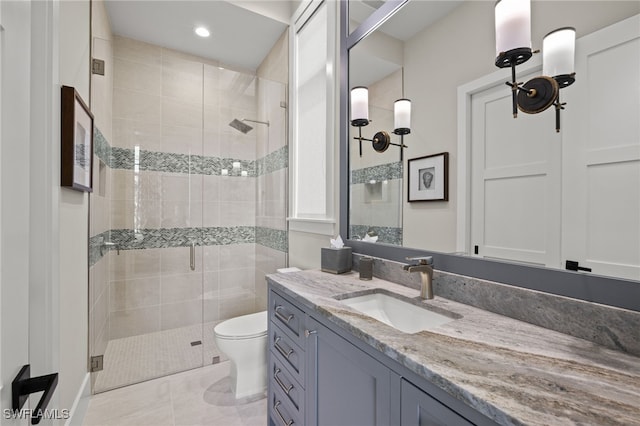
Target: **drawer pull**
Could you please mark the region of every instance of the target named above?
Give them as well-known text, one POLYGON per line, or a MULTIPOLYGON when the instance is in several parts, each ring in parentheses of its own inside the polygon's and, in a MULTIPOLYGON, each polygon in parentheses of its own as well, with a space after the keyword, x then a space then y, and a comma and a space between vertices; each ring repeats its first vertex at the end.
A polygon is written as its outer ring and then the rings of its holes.
POLYGON ((280 419, 284 426, 290 426, 295 423, 293 419, 287 421, 279 410, 278 408, 281 404, 281 401, 277 400, 274 405, 274 410, 280 419))
POLYGON ((277 337, 274 342, 274 346, 286 359, 290 359, 289 358, 294 351, 293 349, 288 349, 290 350, 286 351, 278 344, 281 339, 280 337, 277 337))
POLYGON ((280 320, 288 324, 294 316, 294 314, 290 314, 286 316, 285 316, 279 311, 283 309, 283 305, 277 305, 275 308, 275 316, 280 320))
POLYGON ((274 373, 274 379, 284 392, 289 396, 289 392, 295 387, 293 385, 285 386, 281 379, 277 375, 282 371, 278 368, 277 367, 274 373))

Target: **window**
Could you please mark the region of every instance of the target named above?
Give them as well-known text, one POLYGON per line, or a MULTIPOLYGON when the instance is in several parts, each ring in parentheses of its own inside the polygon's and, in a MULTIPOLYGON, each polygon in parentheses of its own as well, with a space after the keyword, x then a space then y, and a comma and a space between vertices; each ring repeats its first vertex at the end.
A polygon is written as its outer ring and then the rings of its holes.
POLYGON ((335 116, 336 106, 334 66, 336 53, 335 43, 336 13, 336 2, 315 0, 303 5, 298 9, 302 11, 295 22, 293 39, 292 110, 292 197, 290 229, 325 234, 333 234, 334 220, 334 166, 335 116))

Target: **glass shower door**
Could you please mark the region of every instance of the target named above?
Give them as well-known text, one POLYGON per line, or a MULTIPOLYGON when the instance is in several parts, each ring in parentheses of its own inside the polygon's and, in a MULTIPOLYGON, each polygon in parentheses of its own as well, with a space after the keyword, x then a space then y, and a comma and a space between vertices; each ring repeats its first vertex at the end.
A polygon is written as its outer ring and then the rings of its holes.
MULTIPOLYGON (((92 309, 90 313, 92 335, 91 356, 103 356, 102 370, 91 374, 95 393, 203 366, 203 253, 202 244, 203 64, 183 54, 119 36, 114 42, 113 132, 111 138, 105 137, 100 141, 102 159, 109 178, 105 197, 110 229, 95 237, 113 245, 94 250, 102 254, 92 259, 92 309)), ((101 213, 92 207, 92 217, 101 213)))

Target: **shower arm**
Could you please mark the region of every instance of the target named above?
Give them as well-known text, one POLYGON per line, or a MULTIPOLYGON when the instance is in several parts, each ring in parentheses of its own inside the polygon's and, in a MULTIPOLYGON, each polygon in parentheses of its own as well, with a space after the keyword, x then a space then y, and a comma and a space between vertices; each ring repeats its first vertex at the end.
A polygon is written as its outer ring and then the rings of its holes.
POLYGON ((254 123, 263 124, 267 126, 268 127, 270 126, 270 122, 268 121, 262 121, 250 119, 244 118, 241 120, 244 122, 250 122, 254 123))

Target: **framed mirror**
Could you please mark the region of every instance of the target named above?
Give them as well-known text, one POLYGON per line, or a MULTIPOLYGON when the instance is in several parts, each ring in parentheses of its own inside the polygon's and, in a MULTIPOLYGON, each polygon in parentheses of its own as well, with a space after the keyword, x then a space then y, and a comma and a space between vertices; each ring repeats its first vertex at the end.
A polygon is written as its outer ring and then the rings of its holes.
MULTIPOLYGON (((440 2, 411 0, 374 23, 358 27, 347 36, 343 54, 349 58, 349 74, 342 87, 342 154, 349 158, 343 162, 341 194, 341 223, 341 232, 355 238, 348 243, 362 252, 377 253, 384 257, 403 261, 405 253, 426 252, 441 256, 441 261, 459 271, 468 267, 471 275, 490 279, 541 289, 546 286, 534 280, 554 279, 551 292, 589 299, 584 282, 599 286, 616 283, 634 293, 640 290, 640 197, 640 158, 632 157, 638 148, 637 120, 627 114, 640 114, 639 90, 613 89, 603 79, 599 85, 594 78, 606 75, 597 69, 578 71, 575 84, 563 92, 562 132, 554 133, 554 111, 512 119, 510 107, 509 73, 494 66, 494 1, 440 2), (381 155, 364 143, 362 158, 355 137, 359 130, 369 139, 381 129, 391 133, 393 125, 388 124, 394 98, 406 97, 412 100, 411 133, 403 138, 406 145, 399 187, 397 227, 402 241, 361 242, 364 234, 389 224, 374 223, 375 197, 386 202, 381 189, 365 186, 375 179, 362 178, 362 169, 400 161, 394 145, 381 155), (449 202, 407 203, 407 160, 443 152, 449 152, 449 202), (613 122, 623 126, 629 137, 616 143, 633 154, 622 162, 626 169, 608 174, 610 167, 597 160, 594 167, 569 176, 571 143, 588 140, 597 148, 597 140, 588 138, 598 133, 600 140, 611 140, 613 122), (349 125, 349 90, 363 81, 369 89, 371 123, 360 130, 349 125), (472 108, 494 112, 476 132, 492 132, 498 136, 486 143, 482 153, 473 147, 472 108), (566 195, 588 190, 586 212, 576 221, 578 212, 566 195), (526 170, 494 181, 485 178, 496 170, 479 169, 485 159, 494 168, 526 170), (376 80, 361 80, 367 72, 384 70, 371 62, 382 59, 396 67, 376 80), (580 267, 592 267, 592 272, 565 272, 566 261, 577 261, 580 267), (585 109, 582 95, 597 92, 602 100, 585 109), (605 108, 612 96, 622 101, 626 108, 605 108), (542 153, 549 164, 542 172, 531 165, 540 162, 542 153), (562 250, 572 246, 582 250, 582 259, 562 250), (514 274, 496 279, 494 271, 514 270, 514 274), (591 232, 586 238, 574 225, 577 221, 591 232), (393 33, 394 26, 410 34, 404 39, 393 33), (626 217, 601 207, 603 200, 626 217), (620 114, 629 117, 627 125, 619 119, 620 114), (438 15, 438 8, 445 6, 451 8, 438 15), (589 126, 583 126, 585 116, 590 117, 589 126), (605 187, 616 188, 608 196, 605 187), (490 212, 482 218, 478 211, 490 212), (568 185, 577 179, 574 189, 568 185), (538 278, 521 279, 526 275, 538 278)), ((626 1, 533 2, 532 37, 534 47, 541 46, 544 35, 557 27, 571 25, 578 29, 578 50, 589 48, 583 43, 599 31, 640 14, 640 5, 626 1)), ((636 61, 625 49, 640 45, 638 37, 630 37, 618 53, 628 66, 598 58, 601 69, 637 82, 636 61)), ((518 80, 542 74, 540 54, 518 71, 518 80)), ((577 52, 575 64, 596 60, 595 56, 577 52)), ((381 211, 391 211, 389 204, 381 211)))
POLYGON ((370 16, 384 5, 385 1, 383 0, 348 0, 349 20, 349 33, 351 33, 370 16))

